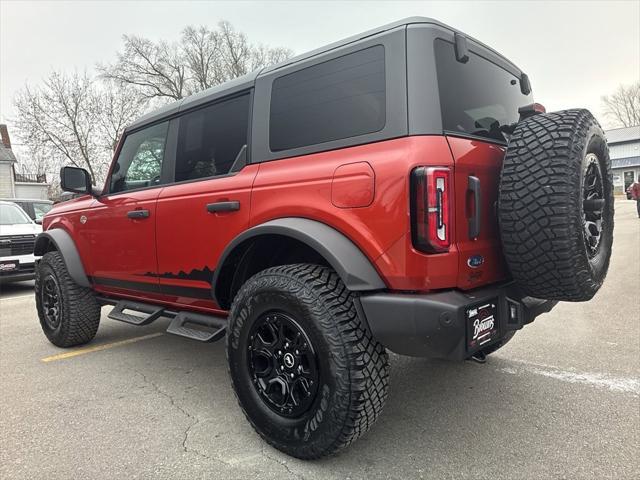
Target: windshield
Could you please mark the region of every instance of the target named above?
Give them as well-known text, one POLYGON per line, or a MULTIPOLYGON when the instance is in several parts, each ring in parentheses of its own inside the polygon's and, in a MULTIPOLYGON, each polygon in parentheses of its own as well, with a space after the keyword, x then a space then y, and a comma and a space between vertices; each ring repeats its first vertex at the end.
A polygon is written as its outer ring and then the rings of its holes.
POLYGON ((18 207, 14 205, 6 204, 0 204, 0 225, 28 224, 32 223, 30 218, 18 207))
POLYGON ((439 92, 444 130, 449 133, 484 137, 502 142, 508 140, 504 127, 519 121, 518 107, 534 103, 531 94, 525 95, 521 93, 519 78, 499 66, 476 54, 469 52, 469 60, 465 63, 457 62, 453 43, 438 39, 434 43, 439 92))

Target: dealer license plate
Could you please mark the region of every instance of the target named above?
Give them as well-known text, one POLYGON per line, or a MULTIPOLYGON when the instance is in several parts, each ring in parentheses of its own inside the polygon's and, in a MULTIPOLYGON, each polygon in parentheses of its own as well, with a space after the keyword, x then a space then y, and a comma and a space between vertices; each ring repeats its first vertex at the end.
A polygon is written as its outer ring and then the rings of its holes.
POLYGON ((499 338, 498 308, 497 299, 493 299, 486 302, 470 307, 466 310, 467 328, 467 347, 468 351, 474 351, 491 342, 499 338))

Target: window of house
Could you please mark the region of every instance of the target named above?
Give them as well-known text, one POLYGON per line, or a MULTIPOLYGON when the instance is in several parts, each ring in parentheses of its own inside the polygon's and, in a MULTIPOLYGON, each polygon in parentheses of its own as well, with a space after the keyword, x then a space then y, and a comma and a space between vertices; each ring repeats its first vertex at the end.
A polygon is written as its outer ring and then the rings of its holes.
POLYGON ((168 126, 168 122, 164 122, 143 129, 134 133, 127 135, 116 164, 113 169, 111 178, 110 189, 112 193, 153 186, 160 185, 162 164, 164 159, 165 147, 168 126))
POLYGON ((320 63, 275 79, 272 86, 269 133, 271 151, 279 151, 332 141, 380 131, 385 127, 386 115, 385 52, 383 45, 378 45, 320 63))
POLYGON ((246 94, 241 96, 226 100, 186 114, 180 118, 176 163, 175 178, 176 182, 199 179, 228 174, 236 161, 246 148, 248 137, 250 95, 246 94))

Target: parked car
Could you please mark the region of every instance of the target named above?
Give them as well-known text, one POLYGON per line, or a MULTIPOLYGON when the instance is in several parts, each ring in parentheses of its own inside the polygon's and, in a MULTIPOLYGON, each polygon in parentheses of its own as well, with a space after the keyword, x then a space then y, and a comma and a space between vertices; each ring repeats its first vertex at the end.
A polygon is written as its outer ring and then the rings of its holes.
POLYGON ((31 280, 35 278, 35 263, 34 248, 36 237, 42 230, 41 226, 36 224, 17 204, 12 202, 0 201, 0 283, 4 283, 20 281, 31 280))
POLYGON ((436 20, 413 17, 367 32, 201 92, 143 117, 125 129, 102 190, 92 187, 88 171, 66 166, 61 173, 62 188, 85 196, 56 205, 44 218, 45 231, 37 240, 36 304, 43 332, 52 343, 64 348, 89 342, 98 330, 101 306, 113 305, 108 318, 143 326, 161 317, 171 317, 167 332, 203 342, 226 339, 227 358, 234 392, 250 424, 270 445, 298 458, 318 458, 347 446, 370 428, 381 413, 390 384, 388 350, 407 355, 456 360, 482 360, 512 339, 515 333, 560 301, 589 301, 602 285, 608 268, 613 232, 613 202, 609 156, 602 128, 586 109, 549 113, 533 101, 529 79, 517 66, 484 44, 436 20))
POLYGON ((29 217, 37 223, 40 224, 44 215, 50 211, 53 206, 53 202, 49 200, 37 199, 1 199, 4 201, 12 202, 20 206, 29 217))

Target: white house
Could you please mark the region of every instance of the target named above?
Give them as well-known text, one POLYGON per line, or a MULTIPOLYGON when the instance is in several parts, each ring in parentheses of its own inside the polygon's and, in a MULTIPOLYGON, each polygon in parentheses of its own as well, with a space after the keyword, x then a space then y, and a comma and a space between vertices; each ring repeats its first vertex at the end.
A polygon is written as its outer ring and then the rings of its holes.
POLYGON ((32 174, 16 173, 15 168, 17 160, 12 150, 8 130, 6 125, 2 124, 0 127, 0 135, 1 139, 0 148, 0 199, 48 199, 48 191, 49 185, 46 180, 46 175, 42 174, 32 174))

